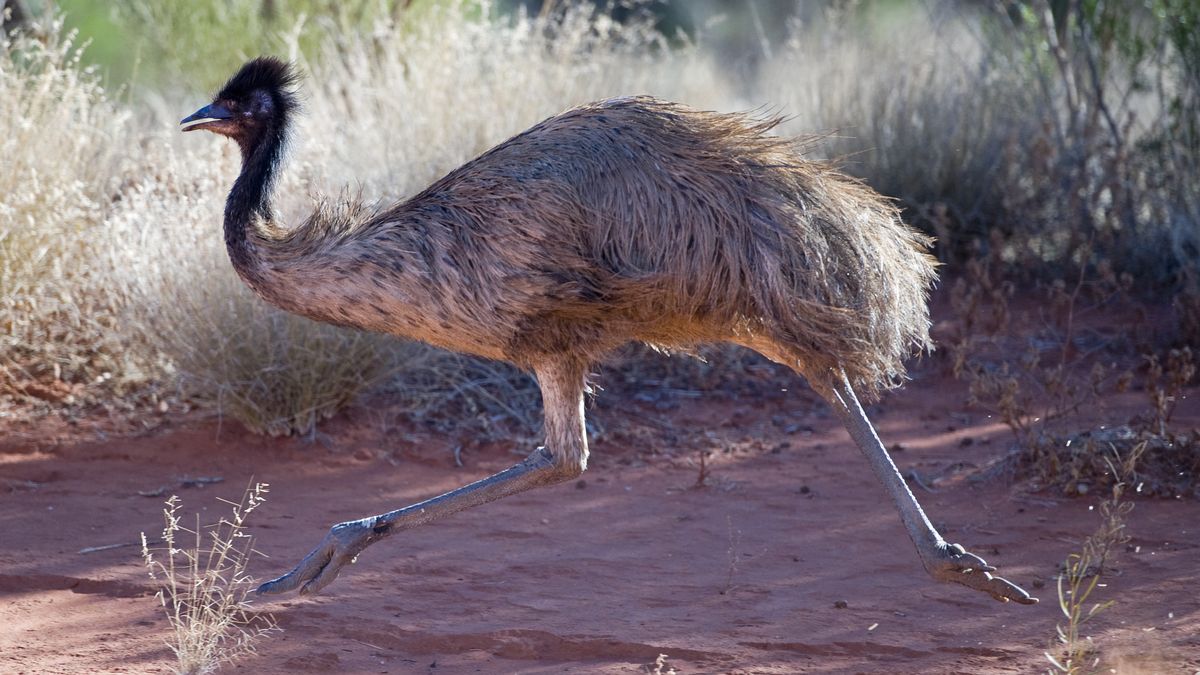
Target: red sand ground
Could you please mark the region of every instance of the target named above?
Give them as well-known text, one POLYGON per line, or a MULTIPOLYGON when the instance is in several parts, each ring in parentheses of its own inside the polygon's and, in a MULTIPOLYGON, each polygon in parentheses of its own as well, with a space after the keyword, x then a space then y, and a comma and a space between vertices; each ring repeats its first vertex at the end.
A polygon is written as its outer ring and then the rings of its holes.
MULTIPOLYGON (((891 505, 846 434, 808 392, 717 401, 685 400, 666 414, 648 404, 603 393, 593 416, 606 427, 584 481, 513 497, 395 537, 371 548, 322 597, 265 603, 285 630, 237 665, 242 672, 453 673, 644 673, 661 653, 678 673, 1040 673, 1059 616, 1054 587, 1055 568, 1099 522, 1090 499, 1068 499, 1000 481, 969 481, 969 471, 1004 453, 1011 437, 1004 427, 965 407, 964 387, 927 373, 871 410, 886 443, 905 445, 896 461, 937 484, 938 493, 916 492, 944 534, 986 558, 1043 600, 1035 607, 998 604, 982 594, 927 579, 891 505), (709 487, 695 489, 699 451, 715 450, 709 487)), ((134 542, 161 529, 161 499, 139 496, 188 476, 223 477, 217 486, 172 489, 208 522, 227 509, 214 498, 236 499, 252 477, 272 484, 268 502, 253 518, 259 549, 272 555, 251 570, 263 578, 286 570, 318 541, 331 523, 390 509, 485 476, 519 458, 498 445, 463 452, 465 467, 455 468, 451 450, 464 440, 412 428, 384 428, 375 413, 360 409, 324 427, 329 443, 264 439, 209 419, 175 419, 139 435, 82 440, 95 432, 10 429, 0 447, 0 673, 170 672, 166 625, 135 545, 80 555, 80 548, 134 542)), ((1086 628, 1120 673, 1200 672, 1200 503, 1143 499, 1131 515, 1131 550, 1121 552, 1098 597, 1118 602, 1086 628)), ((1191 406, 1182 422, 1195 426, 1200 413, 1191 406)), ((1107 412, 1120 422, 1135 404, 1107 412)))

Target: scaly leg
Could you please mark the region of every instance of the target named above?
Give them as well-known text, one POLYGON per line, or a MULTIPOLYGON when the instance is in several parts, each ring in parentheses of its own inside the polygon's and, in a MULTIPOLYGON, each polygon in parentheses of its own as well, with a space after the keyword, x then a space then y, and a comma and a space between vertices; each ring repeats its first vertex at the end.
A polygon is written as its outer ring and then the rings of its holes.
POLYGON ((427 523, 441 517, 533 488, 554 484, 577 477, 586 468, 587 448, 583 417, 584 366, 564 362, 537 371, 544 405, 547 447, 539 448, 523 461, 501 472, 434 498, 379 515, 335 525, 315 549, 310 553, 288 574, 260 585, 256 592, 263 595, 280 594, 299 588, 302 595, 314 594, 335 580, 343 567, 370 545, 396 532, 427 523))
POLYGON ((860 448, 897 506, 902 520, 928 573, 937 580, 957 583, 987 593, 1001 602, 1015 601, 1022 604, 1033 604, 1038 601, 1021 588, 1005 579, 990 574, 995 568, 959 545, 946 542, 928 519, 879 439, 848 381, 843 374, 825 396, 855 442, 860 448))

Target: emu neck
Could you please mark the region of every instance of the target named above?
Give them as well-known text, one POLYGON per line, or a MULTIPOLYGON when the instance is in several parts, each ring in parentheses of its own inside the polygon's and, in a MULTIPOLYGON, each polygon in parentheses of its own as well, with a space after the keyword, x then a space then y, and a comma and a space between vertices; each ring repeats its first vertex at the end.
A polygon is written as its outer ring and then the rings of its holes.
POLYGON ((242 155, 242 170, 228 196, 224 217, 224 231, 227 249, 234 266, 244 277, 256 276, 253 271, 260 255, 258 248, 265 241, 257 229, 258 221, 268 221, 272 220, 271 193, 282 153, 286 129, 281 125, 269 130, 256 140, 239 139, 242 155))

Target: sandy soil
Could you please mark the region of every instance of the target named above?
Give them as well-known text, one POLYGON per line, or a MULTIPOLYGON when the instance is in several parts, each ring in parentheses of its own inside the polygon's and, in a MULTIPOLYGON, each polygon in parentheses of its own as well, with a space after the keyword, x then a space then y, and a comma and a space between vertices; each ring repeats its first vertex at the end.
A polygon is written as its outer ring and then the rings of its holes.
MULTIPOLYGON (((966 409, 962 385, 922 372, 912 384, 870 410, 903 471, 915 470, 936 492, 916 491, 944 535, 983 556, 1043 600, 1037 607, 1002 605, 981 594, 927 579, 891 505, 846 435, 806 389, 707 401, 603 394, 591 414, 606 430, 594 444, 594 463, 583 481, 510 498, 376 544, 321 597, 265 603, 285 630, 236 667, 244 672, 461 673, 647 672, 660 653, 678 673, 1024 673, 1041 671, 1059 617, 1053 579, 1058 564, 1099 521, 1090 500, 1064 498, 1000 480, 974 481, 975 470, 1006 452, 1010 434, 984 414, 966 409), (711 451, 709 486, 695 489, 699 452, 711 451)), ((530 449, 468 443, 456 468, 452 448, 468 439, 383 423, 378 411, 360 408, 324 427, 325 442, 264 439, 211 419, 174 419, 142 434, 100 433, 105 424, 9 429, 0 455, 0 673, 170 672, 165 623, 135 545, 81 554, 83 548, 134 542, 161 529, 161 499, 139 495, 166 487, 207 521, 226 510, 215 498, 236 499, 252 477, 272 484, 268 502, 255 516, 258 547, 271 556, 252 571, 265 578, 289 569, 334 522, 387 510, 480 478, 513 462, 530 449), (185 477, 222 477, 208 487, 179 487, 185 477)), ((1131 515, 1132 542, 1098 596, 1117 601, 1088 630, 1120 672, 1200 672, 1200 503, 1143 499, 1131 515)), ((1200 424, 1200 410, 1181 410, 1186 424, 1200 424)), ((1105 415, 1123 416, 1120 401, 1105 415)))

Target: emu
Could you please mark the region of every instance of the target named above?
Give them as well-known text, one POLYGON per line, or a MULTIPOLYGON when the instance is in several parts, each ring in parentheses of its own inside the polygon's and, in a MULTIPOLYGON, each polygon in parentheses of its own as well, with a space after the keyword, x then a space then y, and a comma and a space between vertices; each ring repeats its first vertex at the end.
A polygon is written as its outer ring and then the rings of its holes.
POLYGON ((936 275, 928 239, 905 225, 891 202, 825 164, 803 159, 799 141, 769 135, 780 119, 705 112, 644 96, 609 99, 565 111, 492 148, 407 200, 385 208, 322 206, 295 228, 285 231, 274 220, 271 195, 296 102, 297 75, 289 65, 269 56, 246 62, 207 106, 181 121, 183 131, 204 129, 232 138, 240 148, 243 165, 224 206, 224 233, 228 254, 240 278, 268 303, 317 320, 415 339, 443 348, 512 363, 535 375, 543 398, 545 445, 514 466, 448 493, 386 513, 336 525, 292 571, 259 587, 260 594, 319 592, 367 547, 399 531, 519 492, 576 478, 585 470, 588 456, 583 403, 589 369, 605 354, 633 340, 676 350, 720 341, 744 346, 792 369, 829 403, 893 500, 925 568, 934 579, 966 585, 1001 601, 1036 602, 1024 589, 996 575, 986 561, 943 539, 923 512, 868 421, 856 393, 872 398, 904 377, 903 358, 929 345, 927 295, 936 275))

